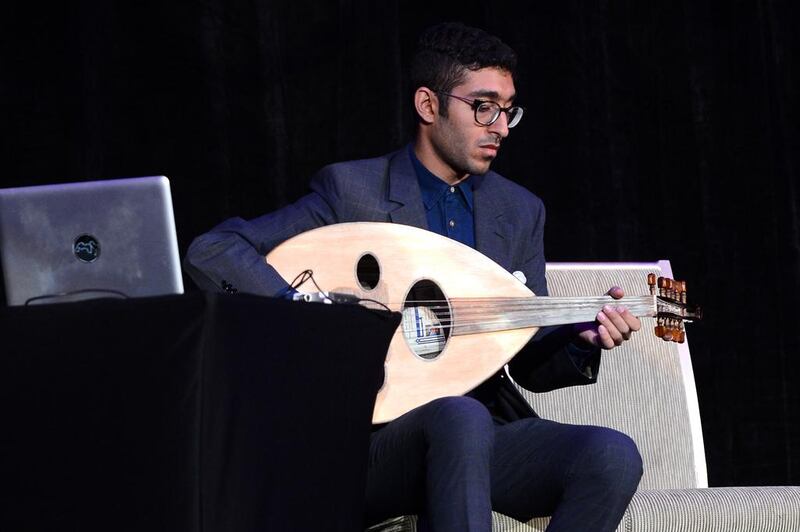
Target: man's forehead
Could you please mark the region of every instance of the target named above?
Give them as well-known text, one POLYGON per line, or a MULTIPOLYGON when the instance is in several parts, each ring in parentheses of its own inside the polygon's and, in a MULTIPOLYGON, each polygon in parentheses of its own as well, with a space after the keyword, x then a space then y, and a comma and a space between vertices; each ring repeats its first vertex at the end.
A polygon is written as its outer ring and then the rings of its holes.
POLYGON ((494 101, 509 101, 514 100, 516 95, 513 91, 510 93, 502 93, 492 89, 478 88, 480 89, 471 90, 465 95, 469 97, 482 99, 490 99, 494 101))
POLYGON ((512 76, 510 72, 502 69, 490 67, 481 69, 474 71, 468 71, 463 82, 456 87, 461 89, 463 95, 475 98, 490 98, 494 100, 513 100, 516 94, 512 76))

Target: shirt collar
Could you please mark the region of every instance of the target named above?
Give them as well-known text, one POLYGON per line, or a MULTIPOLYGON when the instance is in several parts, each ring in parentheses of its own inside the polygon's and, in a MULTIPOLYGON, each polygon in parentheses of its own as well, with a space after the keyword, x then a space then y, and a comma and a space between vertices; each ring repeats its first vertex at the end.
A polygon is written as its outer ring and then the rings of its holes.
MULTIPOLYGON (((410 157, 418 179, 422 197, 426 210, 430 210, 449 190, 451 186, 431 172, 419 161, 413 149, 413 144, 409 144, 408 148, 410 157)), ((466 202, 470 210, 473 210, 473 176, 470 175, 455 186, 460 191, 466 202)))

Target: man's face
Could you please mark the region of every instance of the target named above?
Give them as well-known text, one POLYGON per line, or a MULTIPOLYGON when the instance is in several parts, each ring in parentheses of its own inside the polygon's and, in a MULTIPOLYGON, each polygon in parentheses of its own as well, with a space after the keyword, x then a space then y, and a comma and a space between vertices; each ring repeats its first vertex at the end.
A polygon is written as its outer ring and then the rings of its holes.
MULTIPOLYGON (((507 114, 503 112, 494 123, 488 126, 478 124, 475 120, 475 114, 471 106, 467 103, 443 94, 437 94, 440 101, 445 98, 449 99, 447 117, 437 116, 431 128, 431 143, 437 158, 449 168, 458 179, 472 173, 478 175, 486 173, 498 152, 501 141, 508 135, 507 114)), ((496 68, 485 68, 475 71, 468 71, 464 82, 451 90, 450 94, 471 100, 475 99, 495 101, 503 107, 510 107, 515 96, 515 88, 511 74, 507 71, 496 68)))

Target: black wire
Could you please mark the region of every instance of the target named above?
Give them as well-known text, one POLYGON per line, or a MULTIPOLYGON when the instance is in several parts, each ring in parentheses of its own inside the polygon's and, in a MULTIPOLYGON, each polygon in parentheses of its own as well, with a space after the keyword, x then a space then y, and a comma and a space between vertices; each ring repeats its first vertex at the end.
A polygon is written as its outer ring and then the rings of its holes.
POLYGON ((297 292, 297 288, 303 285, 313 274, 311 270, 304 270, 296 276, 288 286, 276 295, 276 297, 290 299, 292 298, 293 293, 297 292))
MULTIPOLYGON (((295 290, 304 284, 310 279, 313 281, 313 271, 309 269, 306 269, 296 276, 290 284, 290 288, 295 289, 295 290)), ((313 283, 316 285, 316 282, 313 283)))
POLYGON ((325 292, 317 283, 313 276, 313 271, 309 270, 307 270, 309 273, 309 277, 312 282, 316 288, 319 292, 325 293, 325 292))
MULTIPOLYGON (((373 299, 367 298, 359 298, 359 303, 364 302, 369 302, 374 303, 382 307, 387 310, 385 311, 393 312, 388 306, 381 302, 373 299)), ((371 309, 368 307, 364 307, 370 310, 374 310, 376 309, 371 309)))
MULTIPOLYGON (((306 269, 296 276, 289 287, 296 290, 306 282, 310 280, 318 291, 322 293, 326 293, 319 285, 316 281, 312 270, 306 269)), ((388 312, 393 312, 388 306, 381 302, 370 298, 357 298, 358 303, 370 302, 380 306, 388 312)), ((363 308, 374 313, 378 311, 378 309, 374 309, 364 305, 363 308)), ((333 304, 349 304, 336 301, 330 298, 333 304)))

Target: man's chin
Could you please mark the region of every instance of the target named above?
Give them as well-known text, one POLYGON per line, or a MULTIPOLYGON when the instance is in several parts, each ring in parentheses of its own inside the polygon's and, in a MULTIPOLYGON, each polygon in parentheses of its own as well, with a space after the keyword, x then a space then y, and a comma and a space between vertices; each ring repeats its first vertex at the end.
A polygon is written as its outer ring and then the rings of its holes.
POLYGON ((488 172, 490 168, 493 158, 487 160, 481 161, 483 162, 473 164, 473 168, 471 169, 470 174, 475 175, 482 175, 488 172))
POLYGON ((474 157, 462 162, 464 163, 458 166, 453 166, 454 169, 458 169, 458 174, 463 175, 483 175, 489 171, 493 158, 478 157, 474 157))

